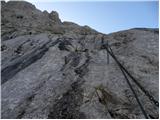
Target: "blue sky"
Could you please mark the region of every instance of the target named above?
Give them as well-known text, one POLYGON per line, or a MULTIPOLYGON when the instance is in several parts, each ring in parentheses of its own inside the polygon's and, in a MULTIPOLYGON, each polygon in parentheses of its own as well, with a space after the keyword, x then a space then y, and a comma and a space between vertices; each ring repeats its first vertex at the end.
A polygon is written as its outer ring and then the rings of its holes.
POLYGON ((51 12, 53 10, 58 12, 59 16, 62 21, 69 21, 74 22, 80 25, 87 25, 102 33, 109 33, 127 29, 138 27, 158 28, 158 1, 134 1, 130 2, 124 1, 119 2, 117 1, 100 1, 102 2, 94 1, 86 2, 82 1, 74 2, 53 2, 49 1, 51 2, 32 2, 37 8, 43 11, 44 10, 48 10, 46 11, 51 12))

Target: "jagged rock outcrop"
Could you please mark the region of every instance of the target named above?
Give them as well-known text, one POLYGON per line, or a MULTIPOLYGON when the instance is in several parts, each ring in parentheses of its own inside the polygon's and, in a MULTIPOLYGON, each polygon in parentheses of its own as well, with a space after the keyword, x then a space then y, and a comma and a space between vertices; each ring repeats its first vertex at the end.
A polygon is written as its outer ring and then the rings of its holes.
MULTIPOLYGON (((27 2, 17 1, 9 1, 8 3, 1 2, 2 11, 2 39, 1 52, 2 56, 1 81, 1 89, 2 93, 1 102, 2 108, 1 110, 2 118, 144 118, 144 117, 131 91, 115 61, 110 56, 108 65, 107 60, 107 54, 106 50, 101 48, 102 44, 108 41, 118 59, 142 85, 146 89, 158 100, 159 93, 158 92, 159 87, 158 84, 158 42, 159 30, 157 29, 137 28, 118 32, 106 35, 98 32, 87 26, 80 26, 74 23, 68 22, 61 22, 56 11, 49 13, 46 11, 42 12, 36 9, 35 6, 27 2)), ((134 83, 132 83, 147 113, 150 118, 158 118, 158 110, 141 91, 134 83)))

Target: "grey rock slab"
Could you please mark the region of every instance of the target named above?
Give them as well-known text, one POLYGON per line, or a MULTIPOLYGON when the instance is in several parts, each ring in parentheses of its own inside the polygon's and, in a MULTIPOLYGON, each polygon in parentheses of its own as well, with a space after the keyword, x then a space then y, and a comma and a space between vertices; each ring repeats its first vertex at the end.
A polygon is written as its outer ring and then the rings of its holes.
MULTIPOLYGON (((39 10, 33 5, 27 2, 17 1, 11 1, 7 2, 1 2, 2 10, 1 9, 2 19, 2 33, 1 58, 2 62, 1 67, 2 81, 1 90, 1 118, 28 118, 33 119, 62 118, 89 118, 106 119, 110 118, 115 119, 133 119, 137 118, 142 119, 144 116, 132 92, 114 59, 109 56, 109 65, 107 59, 108 59, 107 52, 102 46, 108 42, 117 58, 120 62, 136 79, 144 89, 158 101, 159 79, 158 80, 159 72, 158 65, 159 61, 158 56, 158 39, 159 33, 158 29, 140 28, 136 28, 117 32, 109 34, 100 33, 93 29, 87 26, 83 26, 70 22, 61 22, 58 14, 55 10, 50 13, 46 11, 43 12, 39 10)), ((145 110, 150 118, 158 118, 159 114, 159 110, 137 86, 131 79, 129 79, 145 110)))

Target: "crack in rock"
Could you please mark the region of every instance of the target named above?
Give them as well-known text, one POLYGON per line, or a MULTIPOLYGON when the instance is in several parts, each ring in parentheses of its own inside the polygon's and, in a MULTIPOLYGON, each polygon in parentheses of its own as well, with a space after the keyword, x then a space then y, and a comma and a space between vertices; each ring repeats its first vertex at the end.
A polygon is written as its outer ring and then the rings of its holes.
POLYGON ((51 109, 51 111, 49 113, 48 118, 51 119, 78 119, 78 118, 80 119, 85 118, 85 115, 81 112, 79 110, 81 103, 82 105, 83 99, 83 89, 80 87, 83 82, 84 82, 80 77, 76 82, 72 83, 71 88, 72 89, 70 89, 64 94, 63 94, 62 98, 61 98, 55 102, 55 103, 51 109))

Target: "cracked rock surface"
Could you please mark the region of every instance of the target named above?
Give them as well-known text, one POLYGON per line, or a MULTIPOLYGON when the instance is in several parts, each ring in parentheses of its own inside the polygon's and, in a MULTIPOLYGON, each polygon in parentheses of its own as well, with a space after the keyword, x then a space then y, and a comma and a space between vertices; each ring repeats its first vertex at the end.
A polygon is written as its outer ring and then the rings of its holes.
MULTIPOLYGON (((5 2, 1 1, 2 22, 1 24, 2 28, 1 61, 1 95, 1 117, 6 119, 9 118, 36 118, 54 119, 59 118, 63 119, 82 118, 94 119, 99 118, 103 119, 116 118, 127 118, 131 119, 144 117, 135 99, 133 94, 128 85, 117 64, 110 56, 109 59, 109 65, 107 59, 107 51, 101 48, 102 44, 108 42, 117 58, 138 81, 157 101, 159 96, 158 75, 159 74, 158 45, 159 29, 140 28, 136 28, 109 34, 102 34, 87 26, 80 26, 71 22, 63 22, 60 20, 56 11, 49 12, 37 10, 35 6, 27 2, 17 1, 13 1, 5 2)), ((158 118, 159 114, 158 108, 153 104, 135 84, 131 82, 149 117, 152 118, 158 118)))

